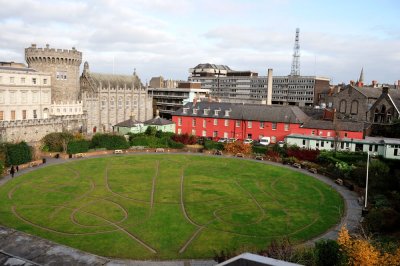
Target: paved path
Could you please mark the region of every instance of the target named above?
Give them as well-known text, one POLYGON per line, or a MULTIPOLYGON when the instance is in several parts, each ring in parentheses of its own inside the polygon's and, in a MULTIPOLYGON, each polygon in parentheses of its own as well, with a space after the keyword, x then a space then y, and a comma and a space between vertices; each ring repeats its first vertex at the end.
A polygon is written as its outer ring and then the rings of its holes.
MULTIPOLYGON (((98 256, 52 242, 48 240, 44 239, 8 228, 0 226, 0 263, 7 265, 4 261, 8 261, 8 265, 49 265, 102 265, 117 266, 121 265, 142 266, 209 266, 216 265, 216 262, 212 260, 193 260, 171 261, 145 261, 123 260, 117 260, 98 256), (18 261, 21 264, 13 263, 18 261)), ((336 239, 341 226, 345 224, 350 232, 355 232, 358 227, 362 208, 357 201, 357 196, 355 192, 349 191, 346 187, 338 185, 328 178, 318 174, 313 174, 303 169, 298 169, 277 163, 266 161, 258 161, 256 162, 270 164, 295 170, 305 173, 318 179, 327 184, 340 193, 344 199, 346 208, 345 213, 340 223, 327 232, 305 243, 306 244, 311 244, 321 239, 336 239)), ((23 169, 14 175, 14 179, 21 175, 49 165, 61 164, 70 161, 83 159, 63 159, 47 158, 46 164, 31 168, 23 169)), ((0 178, 0 186, 4 184, 11 179, 10 175, 0 178)), ((211 155, 190 153, 191 155, 206 156, 213 156, 211 155)), ((253 159, 243 159, 247 161, 253 159)), ((126 154, 130 156, 135 154, 126 154)))

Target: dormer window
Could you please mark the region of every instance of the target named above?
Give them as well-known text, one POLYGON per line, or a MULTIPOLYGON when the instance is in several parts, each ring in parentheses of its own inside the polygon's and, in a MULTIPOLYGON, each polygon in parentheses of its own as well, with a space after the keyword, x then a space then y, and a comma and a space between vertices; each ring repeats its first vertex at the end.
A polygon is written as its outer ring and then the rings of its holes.
POLYGON ((187 114, 188 112, 188 108, 183 108, 183 114, 187 114))
POLYGON ((225 116, 227 117, 231 116, 230 115, 231 110, 225 110, 225 116))
POLYGON ((205 109, 203 110, 204 114, 204 115, 208 115, 210 110, 211 109, 205 109))
POLYGON ((197 109, 193 109, 193 114, 196 115, 197 115, 197 109))
POLYGON ((220 111, 221 110, 215 110, 214 113, 215 116, 218 116, 220 111))

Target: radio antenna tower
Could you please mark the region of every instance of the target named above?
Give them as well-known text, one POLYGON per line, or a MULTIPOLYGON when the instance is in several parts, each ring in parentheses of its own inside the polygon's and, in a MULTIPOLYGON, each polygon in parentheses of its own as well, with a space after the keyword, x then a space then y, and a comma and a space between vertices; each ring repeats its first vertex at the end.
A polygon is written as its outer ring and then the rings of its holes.
POLYGON ((296 28, 296 32, 294 48, 292 65, 291 67, 291 71, 290 75, 295 76, 299 76, 300 74, 300 54, 299 35, 299 28, 296 28))

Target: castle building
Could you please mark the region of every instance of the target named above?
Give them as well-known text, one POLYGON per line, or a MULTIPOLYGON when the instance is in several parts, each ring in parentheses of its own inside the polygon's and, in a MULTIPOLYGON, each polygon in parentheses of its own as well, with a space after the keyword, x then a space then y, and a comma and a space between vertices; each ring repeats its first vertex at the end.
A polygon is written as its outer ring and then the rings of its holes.
POLYGON ((324 77, 291 75, 285 76, 274 76, 272 79, 272 94, 271 99, 267 98, 268 76, 259 76, 258 73, 250 71, 235 71, 225 65, 218 65, 206 63, 207 64, 200 64, 189 70, 190 74, 188 81, 201 82, 202 88, 211 90, 211 96, 219 99, 224 102, 239 103, 260 104, 268 100, 271 100, 272 104, 307 106, 317 105, 319 95, 329 86, 330 80, 324 77))
POLYGON ((88 62, 85 62, 83 72, 80 78, 81 96, 84 111, 87 115, 87 133, 106 132, 113 132, 113 126, 128 119, 129 117, 133 116, 139 121, 144 121, 153 118, 152 99, 147 90, 142 84, 135 71, 132 75, 117 75, 94 73, 90 72, 88 62))
POLYGON ((78 51, 73 47, 71 50, 50 48, 47 43, 46 48, 37 48, 36 44, 32 44, 31 47, 25 49, 25 58, 29 67, 42 72, 50 73, 52 80, 52 94, 51 103, 73 103, 78 100, 80 91, 79 82, 80 70, 79 70, 82 60, 82 53, 78 51))

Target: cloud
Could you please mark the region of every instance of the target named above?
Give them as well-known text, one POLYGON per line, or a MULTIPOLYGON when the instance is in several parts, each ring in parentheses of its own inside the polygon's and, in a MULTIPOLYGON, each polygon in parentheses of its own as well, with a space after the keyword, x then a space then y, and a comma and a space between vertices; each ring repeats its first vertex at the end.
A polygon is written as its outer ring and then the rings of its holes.
MULTIPOLYGON (((69 49, 74 46, 83 53, 83 59, 89 61, 91 70, 99 72, 113 72, 130 75, 135 67, 144 80, 161 75, 167 78, 187 79, 189 67, 206 62, 229 65, 232 69, 257 71, 264 76, 268 67, 274 68, 274 75, 287 75, 290 71, 293 49, 295 28, 299 25, 304 25, 300 32, 301 59, 301 73, 305 75, 320 75, 332 77, 335 83, 357 78, 363 66, 368 80, 374 79, 389 82, 399 79, 400 67, 400 31, 398 26, 387 23, 383 20, 367 26, 368 31, 360 30, 359 25, 369 22, 363 20, 357 24, 345 23, 347 18, 340 15, 323 17, 317 22, 301 16, 289 1, 255 1, 225 0, 218 1, 206 0, 202 2, 182 0, 114 0, 62 1, 50 0, 37 1, 31 0, 0 0, 0 61, 24 61, 24 49, 34 42, 41 48, 47 43, 56 48, 69 49), (348 25, 349 30, 334 28, 338 21, 342 25, 348 25)), ((308 7, 308 14, 315 11, 308 7)))

